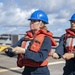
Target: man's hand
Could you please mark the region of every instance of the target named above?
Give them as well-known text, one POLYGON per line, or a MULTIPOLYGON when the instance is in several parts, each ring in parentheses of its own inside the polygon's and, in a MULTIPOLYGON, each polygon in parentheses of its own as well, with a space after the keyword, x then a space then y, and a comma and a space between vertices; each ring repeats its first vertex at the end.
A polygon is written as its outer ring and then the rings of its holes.
POLYGON ((64 58, 62 59, 68 60, 72 58, 74 58, 74 54, 72 53, 65 53, 62 57, 64 58))
POLYGON ((17 46, 18 47, 13 48, 13 50, 11 50, 17 54, 24 53, 25 53, 25 49, 17 46))
POLYGON ((56 53, 53 53, 52 56, 54 59, 58 59, 59 57, 60 56, 56 53))

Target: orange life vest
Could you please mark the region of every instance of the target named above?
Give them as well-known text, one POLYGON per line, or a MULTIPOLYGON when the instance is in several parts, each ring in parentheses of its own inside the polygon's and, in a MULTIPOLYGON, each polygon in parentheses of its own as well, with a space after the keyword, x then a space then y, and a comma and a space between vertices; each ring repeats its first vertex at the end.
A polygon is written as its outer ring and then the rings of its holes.
POLYGON ((66 29, 65 39, 64 43, 65 41, 65 47, 67 52, 75 52, 75 33, 70 29, 66 29))
MULTIPOLYGON (((27 37, 26 35, 25 38, 29 38, 29 40, 31 40, 29 47, 28 45, 29 50, 36 52, 39 52, 40 49, 44 40, 45 36, 46 36, 50 37, 52 44, 52 46, 56 46, 56 42, 55 41, 52 37, 52 33, 50 32, 48 32, 44 30, 39 30, 39 32, 33 37, 32 33, 30 32, 32 31, 28 31, 27 33, 27 37)), ((32 60, 28 59, 25 59, 22 54, 19 54, 17 62, 17 66, 19 67, 26 66, 30 66, 34 67, 45 66, 49 63, 47 62, 49 61, 45 60, 42 62, 36 62, 32 60)), ((22 46, 22 48, 25 48, 27 42, 25 41, 23 41, 22 46)))

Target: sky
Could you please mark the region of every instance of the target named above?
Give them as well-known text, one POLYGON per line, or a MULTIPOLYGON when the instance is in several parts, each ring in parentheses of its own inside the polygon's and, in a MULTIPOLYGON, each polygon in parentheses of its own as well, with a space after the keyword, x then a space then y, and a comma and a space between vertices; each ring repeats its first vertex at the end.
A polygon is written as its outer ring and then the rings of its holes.
POLYGON ((3 26, 4 28, 9 26, 10 27, 14 29, 12 30, 9 28, 8 31, 7 30, 4 32, 4 31, 5 30, 0 30, 0 34, 1 33, 3 32, 5 33, 6 32, 12 31, 14 32, 15 32, 15 30, 19 31, 18 27, 22 27, 23 26, 26 32, 29 28, 29 23, 28 19, 30 16, 33 11, 34 13, 34 11, 39 9, 43 11, 48 15, 49 23, 47 26, 49 31, 50 31, 52 32, 54 36, 60 36, 65 33, 65 29, 69 28, 70 26, 70 21, 69 21, 71 17, 75 12, 75 0, 0 0, 0 26, 3 26), (14 27, 16 28, 13 28, 14 27))

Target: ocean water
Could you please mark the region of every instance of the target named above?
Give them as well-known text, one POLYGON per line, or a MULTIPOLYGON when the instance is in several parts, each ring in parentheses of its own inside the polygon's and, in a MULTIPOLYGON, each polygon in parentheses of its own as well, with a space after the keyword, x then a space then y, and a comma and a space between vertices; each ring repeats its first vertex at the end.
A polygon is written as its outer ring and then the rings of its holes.
POLYGON ((0 26, 0 34, 25 34, 26 31, 30 29, 28 26, 0 26))

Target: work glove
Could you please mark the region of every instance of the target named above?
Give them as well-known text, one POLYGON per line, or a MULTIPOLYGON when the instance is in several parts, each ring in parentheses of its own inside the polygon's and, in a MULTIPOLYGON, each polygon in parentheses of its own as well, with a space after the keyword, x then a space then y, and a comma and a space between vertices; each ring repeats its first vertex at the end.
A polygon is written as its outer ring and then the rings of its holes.
POLYGON ((53 53, 52 56, 54 59, 58 59, 59 57, 60 56, 56 53, 53 53))
POLYGON ((24 53, 25 53, 26 50, 23 48, 18 46, 12 49, 14 50, 11 50, 17 54, 24 53))
POLYGON ((63 59, 68 60, 72 58, 74 58, 74 53, 65 53, 62 57, 63 59))

